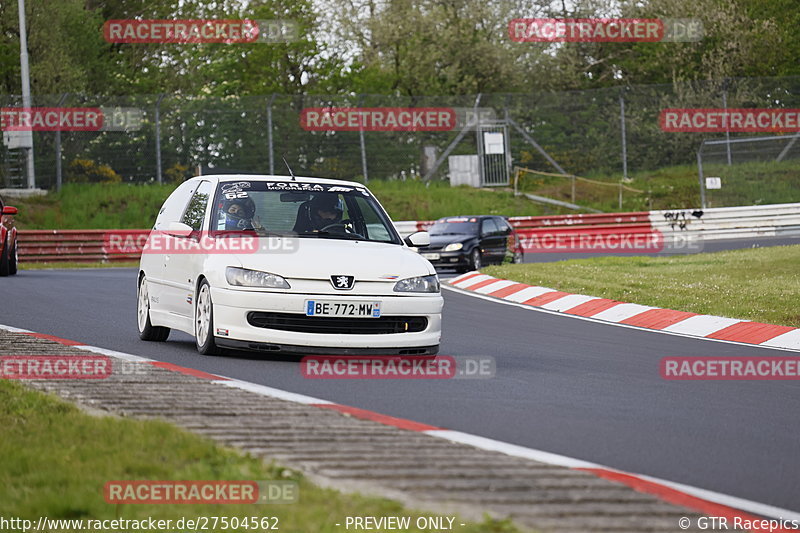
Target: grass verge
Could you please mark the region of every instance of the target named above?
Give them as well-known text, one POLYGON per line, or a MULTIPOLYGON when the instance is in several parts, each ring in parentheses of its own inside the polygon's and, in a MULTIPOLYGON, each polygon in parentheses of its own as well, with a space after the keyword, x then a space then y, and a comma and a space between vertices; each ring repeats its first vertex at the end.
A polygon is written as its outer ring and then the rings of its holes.
MULTIPOLYGON (((420 513, 408 510, 390 500, 345 494, 314 486, 297 473, 220 446, 162 421, 90 416, 73 405, 50 395, 28 389, 19 383, 0 379, 0 425, 3 429, 3 437, 0 441, 0 484, 5 488, 0 504, 0 515, 36 520, 40 517, 72 519, 154 518, 163 519, 194 518, 200 516, 255 517, 278 516, 280 531, 297 532, 332 532, 342 530, 334 524, 343 521, 346 516, 411 516, 413 521, 420 513), (281 505, 112 505, 105 502, 102 489, 107 481, 127 479, 178 480, 293 480, 299 482, 299 503, 281 505)), ((466 526, 465 532, 512 533, 518 531, 506 521, 492 521, 488 519, 481 524, 466 526)))
MULTIPOLYGON (((595 208, 605 212, 697 208, 701 203, 698 169, 696 165, 684 165, 644 171, 629 172, 630 181, 624 184, 644 192, 638 193, 623 191, 623 209, 619 209, 619 190, 616 186, 622 178, 622 174, 590 173, 583 177, 603 182, 609 185, 594 184, 578 181, 576 185, 575 203, 582 206, 595 208)), ((797 185, 800 166, 796 159, 779 162, 742 162, 731 166, 706 163, 704 167, 704 175, 722 177, 722 189, 706 191, 707 207, 715 207, 776 204, 800 201, 800 189, 797 185)), ((571 180, 561 177, 524 174, 519 183, 520 190, 564 201, 571 201, 572 194, 571 180)))
MULTIPOLYGON (((164 200, 174 189, 176 185, 88 184, 68 184, 59 192, 26 199, 8 199, 9 204, 19 208, 19 213, 15 216, 19 229, 141 229, 151 227, 164 200)), ((557 209, 535 204, 523 197, 516 197, 509 191, 476 189, 465 186, 451 188, 447 182, 433 182, 427 187, 423 182, 411 181, 373 181, 368 184, 394 220, 430 220, 446 216, 462 214, 537 215, 559 213, 557 209)))
POLYGON ((796 303, 800 298, 800 245, 793 245, 665 257, 602 257, 546 263, 492 266, 484 269, 485 273, 493 276, 564 291, 677 310, 800 327, 800 315, 796 303))

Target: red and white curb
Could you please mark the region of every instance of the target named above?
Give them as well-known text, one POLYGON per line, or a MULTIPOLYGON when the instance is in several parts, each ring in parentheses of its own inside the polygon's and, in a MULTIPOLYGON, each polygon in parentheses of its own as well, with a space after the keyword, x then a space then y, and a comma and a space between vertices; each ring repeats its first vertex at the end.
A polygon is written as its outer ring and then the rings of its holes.
MULTIPOLYGON (((125 353, 84 344, 79 342, 9 326, 0 325, 0 329, 56 342, 60 344, 130 362, 138 362, 202 379, 206 379, 213 383, 243 390, 260 395, 336 411, 361 419, 369 420, 406 430, 415 431, 431 436, 489 451, 493 451, 546 464, 588 472, 601 478, 620 483, 640 492, 653 495, 666 502, 702 513, 709 516, 724 517, 731 521, 738 517, 742 520, 756 520, 760 517, 800 521, 800 512, 792 511, 765 504, 640 474, 629 473, 582 460, 504 442, 463 432, 445 429, 430 425, 383 414, 266 386, 208 373, 198 370, 125 353)), ((796 530, 772 529, 773 533, 788 533, 796 530)))
POLYGON ((450 286, 467 292, 516 304, 614 324, 694 337, 796 351, 800 351, 800 328, 762 323, 660 308, 577 294, 568 293, 545 287, 534 286, 494 277, 478 272, 470 272, 448 280, 450 286))

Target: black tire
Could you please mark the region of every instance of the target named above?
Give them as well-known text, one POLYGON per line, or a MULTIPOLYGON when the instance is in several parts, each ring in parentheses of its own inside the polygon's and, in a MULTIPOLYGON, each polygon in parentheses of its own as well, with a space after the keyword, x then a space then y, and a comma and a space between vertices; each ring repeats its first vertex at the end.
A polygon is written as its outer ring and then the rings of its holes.
POLYGON ((16 239, 14 245, 10 252, 8 261, 9 269, 9 275, 16 275, 18 271, 18 261, 17 244, 16 239))
POLYGON ((0 277, 4 277, 9 275, 9 252, 7 244, 7 238, 5 238, 3 242, 2 251, 0 254, 0 277))
POLYGON ((196 345, 198 352, 203 355, 216 355, 219 351, 216 345, 214 335, 213 304, 211 300, 210 285, 204 278, 200 284, 195 300, 194 321, 194 326, 196 345), (207 323, 202 324, 200 323, 207 318, 207 323))
POLYGON ((140 279, 137 291, 137 327, 140 339, 146 341, 162 342, 166 341, 170 333, 170 328, 152 325, 149 314, 150 307, 149 302, 149 295, 146 284, 146 279, 143 275, 140 279), (144 288, 144 294, 141 292, 144 288))
POLYGON ((479 248, 475 247, 470 254, 469 265, 470 270, 476 271, 481 269, 482 263, 482 258, 479 248))

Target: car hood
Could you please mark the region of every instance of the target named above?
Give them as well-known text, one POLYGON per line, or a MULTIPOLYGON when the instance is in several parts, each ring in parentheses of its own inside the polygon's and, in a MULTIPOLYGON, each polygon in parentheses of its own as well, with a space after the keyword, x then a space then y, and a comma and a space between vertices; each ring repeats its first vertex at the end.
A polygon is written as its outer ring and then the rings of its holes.
POLYGON ((463 234, 454 234, 452 235, 431 235, 430 238, 431 243, 429 248, 441 248, 452 243, 465 243, 471 240, 475 240, 477 237, 473 235, 463 234))
POLYGON ((323 238, 259 238, 259 252, 235 255, 243 268, 266 271, 288 278, 297 278, 327 280, 333 275, 353 275, 358 280, 375 280, 400 279, 436 273, 434 267, 418 254, 406 247, 401 245, 361 241, 339 240, 323 238))

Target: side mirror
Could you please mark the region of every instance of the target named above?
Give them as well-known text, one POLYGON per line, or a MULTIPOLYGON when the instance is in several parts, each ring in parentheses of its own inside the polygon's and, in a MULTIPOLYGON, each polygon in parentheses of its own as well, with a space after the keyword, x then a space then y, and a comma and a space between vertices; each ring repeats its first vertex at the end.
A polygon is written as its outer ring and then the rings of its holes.
POLYGON ((2 214, 5 215, 15 215, 19 212, 18 211, 16 207, 9 206, 5 206, 2 210, 2 214))
POLYGON ((163 232, 169 235, 179 237, 187 237, 192 234, 193 230, 190 226, 186 224, 181 222, 177 222, 173 221, 168 223, 166 228, 163 232))
POLYGON ((424 247, 430 245, 430 234, 425 231, 418 231, 406 237, 404 241, 408 246, 415 247, 424 247))

